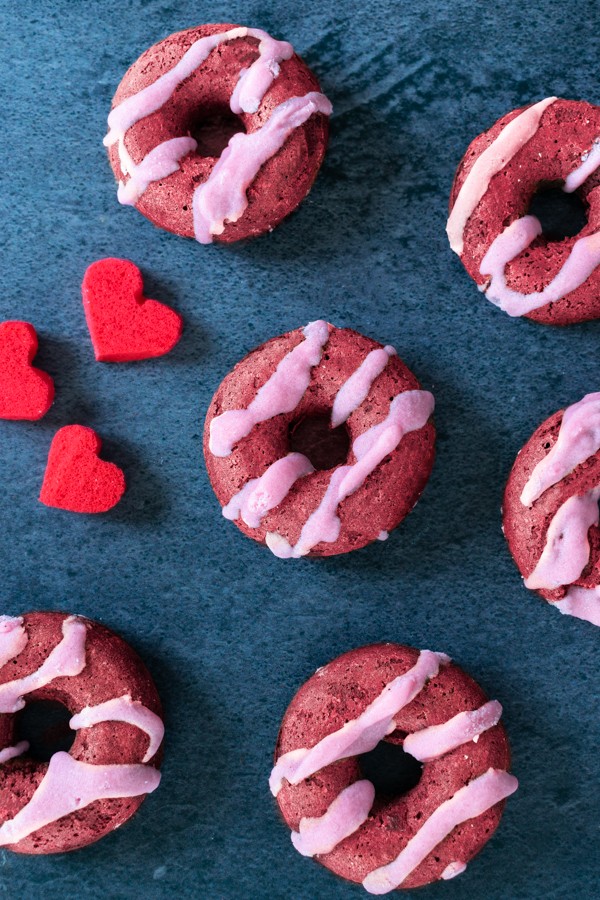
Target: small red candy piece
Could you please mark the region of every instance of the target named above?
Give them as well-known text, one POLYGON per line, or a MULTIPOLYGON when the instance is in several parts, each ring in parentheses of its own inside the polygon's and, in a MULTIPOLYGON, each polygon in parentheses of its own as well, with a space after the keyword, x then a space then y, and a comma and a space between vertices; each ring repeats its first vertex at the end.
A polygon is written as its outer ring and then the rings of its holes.
POLYGON ((19 321, 8 321, 0 323, 0 418, 11 420, 38 420, 46 414, 54 399, 54 384, 50 375, 31 365, 38 348, 37 336, 34 327, 30 323, 19 321))
POLYGON ((99 459, 98 455, 101 447, 101 440, 93 429, 78 425, 62 427, 56 434, 51 445, 45 474, 39 499, 44 505, 82 513, 98 513, 107 511, 117 504, 125 491, 125 479, 123 471, 113 463, 99 459))
POLYGON ((128 260, 113 258, 105 258, 92 263, 86 270, 82 284, 83 304, 96 359, 103 362, 121 362, 145 359, 160 356, 169 352, 180 339, 183 327, 182 318, 172 309, 163 303, 144 297, 142 275, 137 266, 128 260))

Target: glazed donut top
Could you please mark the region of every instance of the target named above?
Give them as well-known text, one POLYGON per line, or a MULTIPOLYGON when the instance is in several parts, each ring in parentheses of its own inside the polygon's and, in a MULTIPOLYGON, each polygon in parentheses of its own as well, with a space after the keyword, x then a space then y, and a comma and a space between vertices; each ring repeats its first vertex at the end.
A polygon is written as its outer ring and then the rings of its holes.
MULTIPOLYGON (((197 142, 190 136, 173 137, 158 144, 139 162, 135 163, 125 145, 127 131, 138 122, 160 109, 167 103, 181 84, 223 43, 248 38, 258 40, 258 57, 249 67, 240 71, 238 81, 230 97, 230 109, 236 115, 257 113, 265 95, 280 72, 280 64, 292 57, 295 51, 289 43, 276 40, 260 29, 222 26, 227 30, 197 38, 175 65, 155 80, 121 102, 110 112, 108 119, 109 130, 104 140, 105 146, 117 145, 121 171, 128 179, 119 183, 118 198, 122 204, 134 205, 150 185, 176 172, 182 159, 197 149, 197 142)), ((280 150, 291 133, 317 112, 330 116, 332 105, 323 93, 312 91, 303 96, 290 97, 274 108, 269 117, 261 126, 246 133, 235 134, 213 168, 208 178, 196 187, 193 196, 193 220, 195 237, 201 243, 211 243, 214 236, 222 234, 226 223, 236 222, 243 214, 248 204, 246 192, 263 164, 280 150)))
MULTIPOLYGON (((160 717, 140 702, 133 700, 130 695, 122 695, 81 710, 70 719, 70 727, 75 730, 86 729, 103 722, 125 722, 148 735, 148 747, 140 764, 94 764, 76 759, 69 753, 60 751, 52 756, 42 780, 30 799, 14 817, 0 825, 0 846, 15 844, 39 829, 98 800, 139 796, 154 791, 160 783, 160 773, 154 766, 146 764, 156 755, 163 739, 164 727, 160 717)), ((61 690, 71 698, 70 688, 86 668, 86 647, 87 629, 85 620, 76 616, 66 616, 62 623, 62 639, 46 656, 37 669, 26 676, 0 683, 0 713, 10 716, 25 707, 27 695, 46 687, 60 678, 61 690)), ((18 658, 27 647, 29 637, 22 617, 0 616, 0 678, 7 663, 18 658)), ((26 741, 0 750, 0 765, 15 759, 29 750, 26 741)))
MULTIPOLYGON (((267 531, 265 540, 272 553, 281 558, 297 558, 307 555, 321 542, 332 543, 339 539, 341 524, 337 509, 343 501, 358 490, 386 457, 398 447, 404 436, 425 426, 433 412, 434 398, 430 392, 419 390, 405 390, 393 397, 385 396, 386 418, 361 429, 353 436, 352 451, 354 461, 337 467, 329 473, 325 492, 316 508, 306 517, 298 540, 293 544, 276 531, 267 531)), ((332 331, 339 331, 320 319, 308 324, 302 331, 303 339, 284 356, 247 406, 222 412, 210 420, 208 452, 218 459, 229 456, 240 441, 249 436, 256 426, 277 416, 295 411, 311 383, 330 385, 327 360, 321 361, 332 331)), ((289 453, 270 464, 260 477, 249 479, 223 508, 224 517, 234 520, 240 517, 249 528, 258 528, 268 512, 281 504, 295 484, 308 486, 315 469, 303 453, 289 453)), ((347 421, 364 403, 375 381, 395 355, 394 348, 387 346, 372 350, 357 364, 354 372, 337 388, 331 410, 331 426, 336 427, 347 421)))
POLYGON ((592 193, 600 182, 592 177, 600 165, 600 126, 597 109, 589 104, 550 97, 506 116, 487 133, 476 140, 485 150, 467 152, 458 173, 447 228, 451 248, 459 255, 489 300, 512 316, 523 316, 561 299, 583 285, 600 263, 600 235, 597 215, 592 216, 580 235, 563 241, 552 262, 542 250, 539 256, 528 251, 542 233, 542 226, 535 216, 522 214, 539 183, 563 181, 563 191, 570 193, 582 187, 592 206, 595 202, 592 193), (552 267, 553 276, 543 288, 524 293, 507 285, 506 267, 522 255, 519 274, 534 287, 547 267, 552 267), (489 199, 484 210, 480 205, 489 192, 489 199), (534 255, 538 269, 532 268, 534 255), (501 222, 506 211, 509 217, 501 222), (514 160, 515 170, 509 169, 514 160))
MULTIPOLYGON (((359 716, 348 721, 339 729, 328 734, 310 748, 301 748, 286 752, 277 759, 269 780, 272 795, 277 796, 285 780, 294 786, 336 762, 368 752, 397 728, 395 716, 419 695, 429 680, 436 677, 440 667, 450 663, 450 658, 444 654, 423 650, 413 667, 390 682, 359 716)), ((369 893, 384 894, 399 887, 410 874, 456 826, 483 813, 515 791, 518 785, 517 779, 506 771, 490 768, 461 788, 430 815, 393 861, 367 874, 362 884, 369 893)), ((292 841, 298 852, 308 856, 329 853, 342 841, 357 830, 368 818, 375 796, 373 785, 366 778, 352 783, 335 798, 322 817, 300 819, 299 832, 292 832, 292 841)), ((489 701, 478 709, 459 713, 444 723, 425 727, 406 736, 403 743, 404 750, 418 760, 426 763, 439 758, 466 743, 479 740, 479 736, 499 722, 503 707, 496 701, 489 701)), ((441 877, 450 878, 465 870, 466 864, 458 859, 441 877)))
POLYGON ((522 507, 530 509, 555 488, 552 507, 559 506, 553 511, 547 530, 543 550, 533 569, 525 579, 525 586, 546 595, 560 611, 600 625, 600 576, 596 551, 593 560, 588 531, 599 523, 600 477, 591 460, 600 450, 600 393, 592 393, 563 411, 557 438, 547 453, 532 468, 522 489, 519 500, 522 507), (577 468, 583 478, 575 480, 572 486, 562 485, 577 468), (582 578, 585 571, 589 572, 585 585, 576 585, 582 578), (565 595, 557 600, 552 593, 560 589, 565 595), (565 493, 571 493, 565 501, 565 493))

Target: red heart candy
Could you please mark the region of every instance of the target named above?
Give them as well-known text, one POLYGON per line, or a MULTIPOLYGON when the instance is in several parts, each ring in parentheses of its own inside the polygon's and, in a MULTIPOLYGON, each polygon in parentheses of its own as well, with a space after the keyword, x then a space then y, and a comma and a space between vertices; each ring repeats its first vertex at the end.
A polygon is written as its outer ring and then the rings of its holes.
POLYGON ((44 416, 52 404, 54 397, 54 384, 50 375, 30 365, 38 349, 37 333, 31 324, 19 321, 7 321, 0 324, 0 418, 12 420, 37 420, 44 416))
POLYGON ((172 349, 181 337, 183 325, 182 319, 174 310, 162 303, 143 297, 143 283, 141 273, 137 266, 128 260, 107 258, 92 263, 86 270, 82 284, 83 304, 96 359, 105 362, 119 362, 145 359, 164 355, 172 349))
POLYGON ((125 479, 123 471, 116 465, 98 458, 102 441, 93 429, 78 425, 62 427, 56 434, 51 445, 46 469, 39 499, 45 505, 82 513, 98 513, 107 511, 117 504, 125 491, 125 479))

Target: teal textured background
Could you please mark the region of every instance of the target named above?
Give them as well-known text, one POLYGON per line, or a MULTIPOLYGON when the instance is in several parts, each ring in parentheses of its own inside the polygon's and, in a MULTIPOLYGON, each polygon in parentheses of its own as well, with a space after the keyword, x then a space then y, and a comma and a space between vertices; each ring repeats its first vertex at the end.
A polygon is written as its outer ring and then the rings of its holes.
POLYGON ((598 386, 598 323, 554 330, 506 317, 481 297, 448 247, 444 231, 447 199, 455 167, 471 138, 513 107, 553 94, 600 103, 597 81, 600 13, 569 0, 542 0, 520 13, 513 3, 372 0, 316 3, 23 0, 0 7, 0 77, 5 155, 0 206, 3 234, 0 317, 30 320, 41 335, 38 361, 56 380, 56 403, 39 424, 0 422, 1 613, 16 614, 31 608, 65 609, 99 619, 123 635, 144 655, 164 699, 168 727, 163 783, 132 822, 93 847, 64 857, 28 858, 0 851, 0 895, 27 898, 263 898, 305 900, 367 896, 296 853, 267 790, 267 778, 280 719, 293 693, 315 668, 348 648, 383 638, 448 652, 503 703, 520 784, 491 843, 459 878, 412 895, 446 900, 597 897, 598 673, 598 634, 592 626, 560 615, 524 589, 504 543, 499 521, 502 488, 516 452, 543 418, 598 386), (254 345, 319 316, 393 344, 437 400, 438 460, 422 501, 389 541, 339 559, 280 562, 221 518, 201 461, 202 420, 211 395, 225 373, 254 345), (316 186, 299 211, 271 235, 245 246, 203 247, 156 230, 133 210, 120 208, 102 142, 111 98, 124 71, 144 49, 169 33, 205 21, 230 21, 262 27, 291 42, 317 73, 334 105, 330 151, 316 186), (85 266, 104 255, 129 257, 143 269, 148 295, 171 303, 186 317, 183 340, 168 358, 130 365, 95 364, 79 297, 85 266), (105 455, 125 468, 129 491, 113 512, 101 517, 78 516, 44 507, 36 501, 53 432, 68 422, 93 426, 105 439, 105 455))

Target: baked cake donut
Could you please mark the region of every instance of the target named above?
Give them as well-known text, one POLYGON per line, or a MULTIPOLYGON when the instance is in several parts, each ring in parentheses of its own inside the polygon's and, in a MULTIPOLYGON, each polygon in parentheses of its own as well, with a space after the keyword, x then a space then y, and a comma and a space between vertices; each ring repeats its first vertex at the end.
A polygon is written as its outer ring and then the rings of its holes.
POLYGON ((528 588, 536 591, 561 612, 600 625, 600 537, 598 504, 600 497, 600 393, 592 393, 543 422, 518 454, 505 490, 503 508, 503 527, 511 552, 528 588))
POLYGON ((452 189, 447 231, 451 247, 460 257, 467 271, 490 301, 512 316, 524 316, 545 324, 564 325, 600 317, 600 136, 600 107, 584 102, 551 97, 509 113, 471 143, 458 168, 452 189), (560 185, 565 192, 577 192, 587 211, 587 223, 577 235, 554 241, 544 234, 538 217, 527 213, 537 189, 560 185))
POLYGON ((415 505, 433 466, 435 430, 430 420, 434 405, 433 395, 420 389, 418 381, 392 349, 349 329, 339 329, 321 320, 270 340, 253 351, 227 375, 212 399, 205 422, 204 451, 209 478, 226 518, 233 520, 246 535, 266 545, 279 557, 326 556, 356 550, 375 540, 384 540, 415 505), (326 451, 330 441, 337 442, 333 455, 326 451))
POLYGON ((104 141, 119 188, 117 197, 122 204, 133 205, 156 226, 182 236, 195 237, 200 243, 231 242, 270 231, 299 205, 311 188, 325 154, 331 104, 321 91, 317 80, 289 43, 275 40, 262 30, 227 24, 203 25, 173 34, 144 52, 126 73, 117 90, 108 120, 109 131, 104 141), (214 143, 220 137, 222 146, 233 129, 238 128, 223 151, 214 143), (204 126, 210 138, 196 139, 204 126))
POLYGON ((137 654, 120 638, 103 626, 86 618, 55 612, 32 612, 19 617, 0 616, 0 846, 24 854, 45 854, 63 852, 86 846, 119 827, 133 815, 147 795, 158 787, 163 727, 160 701, 151 677, 137 654), (71 711, 70 727, 77 732, 70 752, 55 752, 47 764, 27 756, 28 743, 15 741, 16 715, 29 701, 57 701, 71 711))
POLYGON ((517 779, 506 771, 511 758, 504 728, 498 723, 503 709, 497 701, 489 701, 481 688, 445 655, 386 642, 349 651, 317 671, 298 691, 285 714, 279 734, 270 785, 298 852, 316 859, 339 876, 361 884, 372 894, 383 894, 397 888, 410 889, 458 875, 491 837, 501 818, 505 798, 517 789, 517 779), (417 785, 400 796, 382 795, 361 771, 361 757, 383 741, 396 745, 423 765, 417 785))

